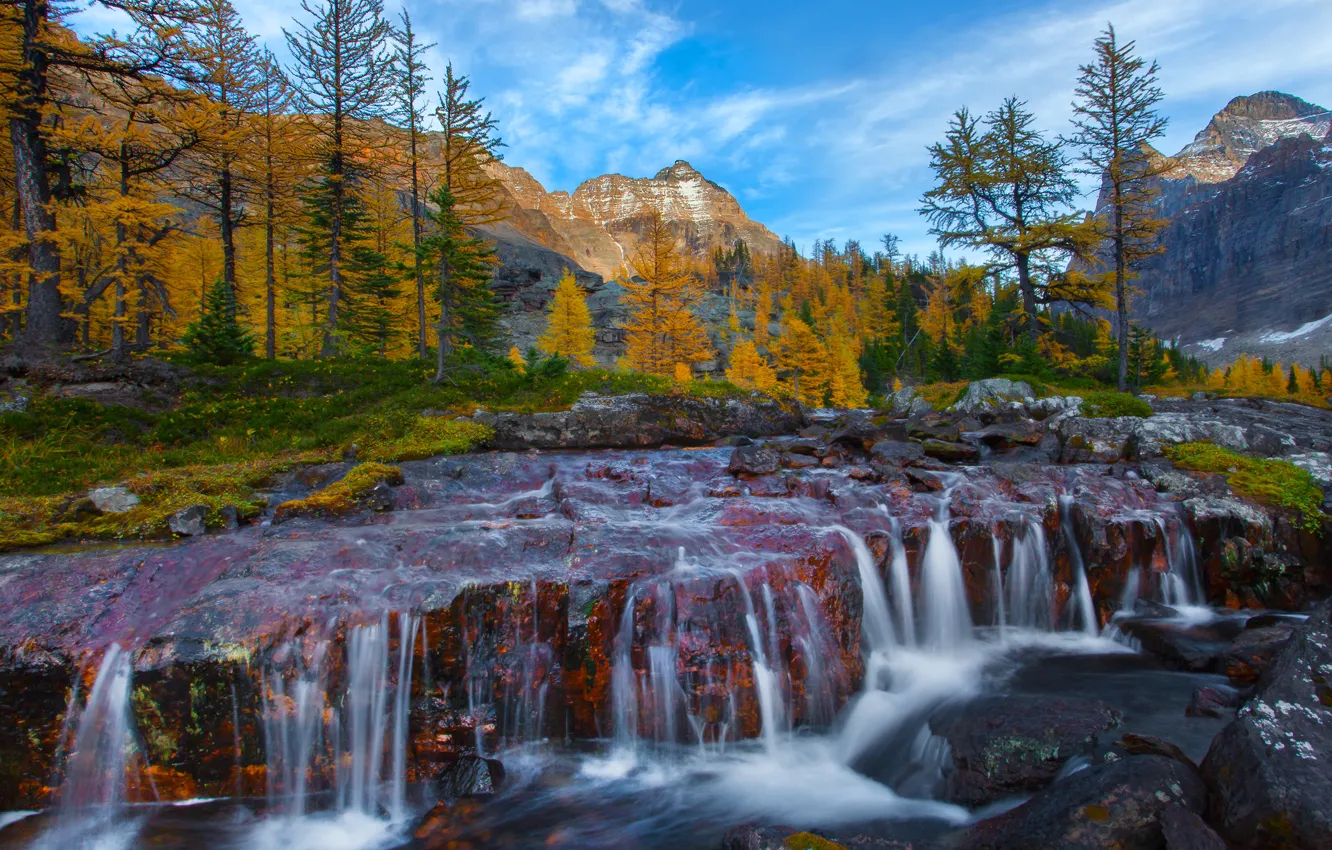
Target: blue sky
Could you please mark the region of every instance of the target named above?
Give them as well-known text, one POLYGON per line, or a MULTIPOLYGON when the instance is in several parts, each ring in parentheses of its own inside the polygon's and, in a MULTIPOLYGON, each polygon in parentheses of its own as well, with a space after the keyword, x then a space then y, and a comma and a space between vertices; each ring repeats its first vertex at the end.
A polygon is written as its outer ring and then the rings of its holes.
MULTIPOLYGON (((524 167, 548 188, 572 190, 583 179, 610 172, 645 177, 681 158, 733 192, 751 216, 806 248, 815 238, 856 239, 871 247, 883 232, 898 233, 907 251, 925 254, 934 243, 914 209, 931 180, 925 146, 940 137, 952 112, 963 104, 983 113, 1011 93, 1029 100, 1045 129, 1066 132, 1077 65, 1090 59, 1090 44, 1108 20, 1159 62, 1171 129, 1159 147, 1173 154, 1233 96, 1267 89, 1280 89, 1332 107, 1332 3, 1327 0, 1068 0, 1061 2, 888 2, 884 0, 824 0, 820 4, 775 0, 407 0, 414 22, 437 47, 431 61, 439 69, 448 57, 492 106, 507 144, 506 162, 524 167)), ((299 0, 235 0, 248 25, 276 50, 283 52, 281 30, 299 10, 299 0)), ((92 16, 81 27, 93 30, 100 22, 92 16)))

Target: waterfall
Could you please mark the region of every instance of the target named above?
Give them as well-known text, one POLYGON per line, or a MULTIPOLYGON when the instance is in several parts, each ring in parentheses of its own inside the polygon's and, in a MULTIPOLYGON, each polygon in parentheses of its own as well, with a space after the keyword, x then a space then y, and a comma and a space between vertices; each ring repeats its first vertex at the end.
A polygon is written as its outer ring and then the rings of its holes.
POLYGON ((632 659, 632 651, 634 640, 634 611, 636 599, 635 591, 631 589, 626 597, 625 606, 614 642, 614 659, 612 665, 612 700, 613 728, 616 745, 627 750, 633 748, 637 739, 638 723, 636 677, 632 659))
POLYGON ((125 801, 126 792, 127 753, 134 744, 130 703, 130 688, 132 669, 130 654, 118 644, 111 644, 105 652, 83 710, 77 721, 73 746, 65 766, 65 776, 59 792, 61 818, 101 812, 108 815, 115 806, 125 801))
MULTIPOLYGON (((745 604, 745 620, 750 638, 750 653, 762 727, 761 734, 764 745, 770 754, 777 750, 777 734, 784 725, 783 698, 779 681, 764 650, 764 642, 750 591, 743 577, 737 571, 735 578, 745 604)), ((864 548, 863 540, 860 545, 864 548)))
POLYGON ((992 591, 995 601, 995 624, 998 628, 1000 639, 1004 638, 1004 632, 1008 624, 1005 600, 1005 586, 1002 568, 1002 541, 995 529, 991 531, 991 543, 993 564, 992 591))
POLYGON ((941 497, 929 525, 929 538, 923 557, 921 572, 921 625, 924 644, 932 649, 945 650, 954 648, 971 640, 973 626, 970 615, 960 560, 949 530, 949 501, 953 490, 950 486, 941 497))
POLYGON ((1174 531, 1164 518, 1157 517, 1156 522, 1160 530, 1167 563, 1167 570, 1161 581, 1161 601, 1173 607, 1196 606, 1206 604, 1200 574, 1196 546, 1186 527, 1182 524, 1174 531))
POLYGON ((901 644, 905 646, 914 646, 916 641, 916 628, 912 603, 911 580, 900 520, 892 516, 890 536, 890 575, 893 593, 893 598, 897 611, 897 621, 900 627, 901 644))
POLYGON ((1080 623, 1084 632, 1092 637, 1099 633, 1099 629, 1084 563, 1073 525, 1072 512, 1073 494, 1061 494, 1058 498, 1062 532, 1069 551, 1073 569, 1075 586, 1074 591, 1080 623))
POLYGON ((348 677, 343 718, 346 741, 337 763, 339 771, 338 782, 340 809, 372 814, 376 805, 382 767, 386 720, 388 651, 387 622, 353 629, 347 639, 348 677), (341 773, 345 766, 349 775, 344 777, 341 773))
POLYGON ((1038 522, 1029 519, 1012 542, 1012 553, 1006 581, 1007 598, 1007 615, 1012 625, 1046 631, 1052 630, 1055 624, 1054 603, 1054 582, 1043 528, 1038 522))
POLYGON ((300 669, 299 648, 291 647, 299 666, 289 679, 279 669, 262 673, 261 685, 266 701, 263 724, 266 753, 266 791, 270 807, 281 808, 293 817, 305 814, 308 777, 316 756, 316 748, 323 739, 326 698, 324 671, 328 642, 320 641, 314 645, 310 662, 300 669))
POLYGON ((412 687, 415 637, 420 618, 410 615, 405 615, 399 619, 399 643, 398 674, 393 706, 392 757, 392 784, 389 808, 392 819, 397 823, 407 818, 406 792, 406 761, 412 687))
POLYGON ((816 724, 832 723, 837 709, 834 690, 835 684, 834 674, 838 670, 836 648, 831 646, 818 598, 810 587, 799 582, 796 587, 806 625, 805 633, 796 638, 805 662, 805 674, 804 685, 807 719, 816 724))
POLYGON ((887 595, 874 558, 861 536, 848 528, 841 526, 833 526, 832 530, 843 536, 851 547, 859 572, 863 603, 862 627, 871 652, 884 652, 896 645, 892 620, 889 610, 887 595))

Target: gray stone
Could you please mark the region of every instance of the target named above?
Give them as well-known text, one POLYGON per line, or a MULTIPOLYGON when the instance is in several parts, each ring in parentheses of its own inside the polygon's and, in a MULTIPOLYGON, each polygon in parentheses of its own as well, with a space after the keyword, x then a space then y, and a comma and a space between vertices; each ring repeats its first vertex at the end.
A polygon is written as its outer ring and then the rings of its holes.
POLYGON ((1082 398, 1074 396, 1065 397, 1057 396, 1053 396, 1036 400, 1027 405, 1029 414, 1034 420, 1045 421, 1051 425, 1062 419, 1079 414, 1082 398))
POLYGON ((30 397, 22 388, 0 393, 0 414, 26 412, 30 404, 30 397))
POLYGON ((891 393, 887 399, 891 415, 897 418, 902 418, 909 415, 913 403, 918 397, 916 388, 908 386, 891 393))
POLYGON ((239 513, 237 508, 232 505, 226 505, 219 511, 224 528, 229 530, 237 528, 239 524, 239 513))
POLYGON ((1060 460, 1064 463, 1113 463, 1124 459, 1128 456, 1130 442, 1141 419, 1134 417, 1102 418, 1087 418, 1076 417, 1065 419, 1058 423, 1057 431, 1061 444, 1060 460))
POLYGON ((472 422, 490 427, 494 426, 498 418, 496 414, 482 409, 478 409, 472 413, 471 419, 472 422))
POLYGON ((194 505, 177 512, 168 519, 168 527, 173 533, 184 536, 198 536, 205 533, 205 526, 204 522, 207 514, 207 505, 194 505))
POLYGON ((997 378, 970 382, 962 398, 952 405, 949 410, 975 416, 992 411, 1004 403, 1013 401, 1024 402, 1031 400, 1034 394, 1031 388, 1026 382, 997 378))
POLYGON ((871 450, 871 454, 874 460, 879 463, 899 466, 903 466, 924 457, 924 452, 919 443, 890 440, 886 440, 874 444, 871 450))
POLYGON ((1332 486, 1332 454, 1325 452, 1308 452, 1286 456, 1285 460, 1307 471, 1321 487, 1326 489, 1332 486))
POLYGON ((776 473, 782 464, 782 455, 775 449, 765 446, 743 446, 735 449, 732 453, 728 466, 728 471, 734 475, 760 475, 776 473))
POLYGON ((139 498, 124 487, 116 486, 115 487, 97 488, 89 491, 89 498, 101 513, 124 513, 129 511, 139 504, 139 498))

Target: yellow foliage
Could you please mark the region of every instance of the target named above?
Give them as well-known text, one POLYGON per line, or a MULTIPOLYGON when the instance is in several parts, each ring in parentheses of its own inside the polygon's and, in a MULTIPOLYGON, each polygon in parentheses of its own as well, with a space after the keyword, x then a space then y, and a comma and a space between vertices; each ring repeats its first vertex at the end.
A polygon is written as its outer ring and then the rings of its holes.
POLYGON ((777 362, 780 369, 788 375, 781 383, 800 401, 809 406, 822 406, 830 380, 830 360, 828 350, 806 323, 794 315, 788 315, 784 320, 783 332, 777 342, 777 362))
POLYGON ((634 260, 634 268, 641 281, 627 281, 624 302, 629 312, 624 327, 626 334, 626 357, 631 367, 638 371, 668 377, 674 374, 676 363, 695 363, 711 359, 715 354, 702 326, 692 311, 692 306, 704 293, 697 278, 683 271, 672 232, 659 210, 652 210, 634 260))
POLYGON ((726 371, 727 381, 739 387, 752 390, 767 391, 773 388, 777 382, 776 374, 759 352, 753 341, 745 340, 738 343, 731 353, 729 368, 726 371))
POLYGON ((508 353, 508 358, 514 365, 517 371, 521 374, 525 374, 526 367, 527 363, 516 345, 511 347, 508 353))
POLYGON ((677 362, 674 367, 674 380, 678 383, 687 383, 692 380, 692 371, 687 363, 677 362))
POLYGON ((853 345, 846 337, 835 336, 829 341, 830 367, 830 393, 832 406, 842 408, 860 408, 865 406, 868 400, 868 394, 864 385, 857 354, 853 345))
POLYGON ((594 366, 596 362, 592 354, 595 338, 585 297, 570 270, 566 268, 557 286, 554 297, 549 305, 547 329, 537 340, 538 349, 547 354, 557 354, 570 360, 577 365, 587 367, 594 366))

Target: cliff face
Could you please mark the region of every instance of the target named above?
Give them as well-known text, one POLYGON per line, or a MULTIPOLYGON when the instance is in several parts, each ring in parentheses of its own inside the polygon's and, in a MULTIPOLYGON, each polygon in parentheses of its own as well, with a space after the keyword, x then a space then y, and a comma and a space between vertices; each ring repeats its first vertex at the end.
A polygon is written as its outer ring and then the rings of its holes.
POLYGON ((1135 285, 1140 292, 1132 304, 1134 318, 1167 338, 1178 337, 1185 350, 1213 363, 1229 362, 1243 352, 1288 361, 1315 362, 1332 344, 1332 113, 1289 95, 1267 92, 1233 100, 1174 158, 1175 166, 1160 180, 1159 210, 1170 222, 1160 237, 1166 250, 1148 261, 1135 285))
POLYGON ((775 251, 780 239, 761 224, 750 220, 736 199, 722 187, 704 177, 687 162, 679 161, 650 178, 629 178, 614 173, 585 181, 572 192, 548 192, 527 171, 499 162, 487 166, 490 174, 502 183, 512 204, 510 224, 527 236, 567 256, 587 270, 608 277, 632 259, 644 219, 652 207, 659 208, 675 230, 683 247, 697 258, 707 257, 715 246, 729 247, 737 239, 744 239, 752 250, 765 253, 775 251))

